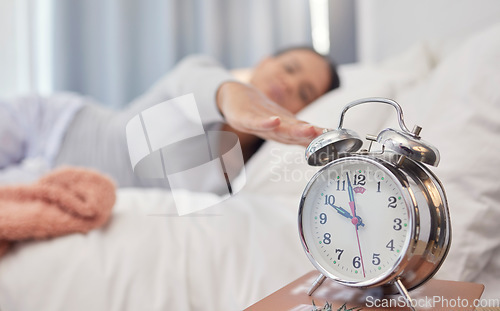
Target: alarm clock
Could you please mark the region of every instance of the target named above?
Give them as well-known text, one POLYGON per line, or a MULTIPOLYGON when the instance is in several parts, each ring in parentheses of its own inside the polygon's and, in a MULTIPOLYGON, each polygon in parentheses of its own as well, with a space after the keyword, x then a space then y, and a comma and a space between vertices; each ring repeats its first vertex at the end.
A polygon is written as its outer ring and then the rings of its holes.
POLYGON ((301 242, 308 258, 320 273, 308 294, 312 294, 326 278, 347 286, 361 288, 382 287, 387 294, 400 293, 411 302, 408 292, 422 285, 435 274, 446 257, 451 244, 451 225, 445 192, 441 183, 427 166, 438 166, 440 160, 439 151, 420 137, 421 127, 417 126, 411 131, 406 127, 401 106, 395 100, 374 97, 353 101, 343 108, 337 129, 329 129, 312 141, 306 150, 306 159, 309 165, 323 166, 308 183, 301 197, 298 218, 298 225, 301 242), (377 135, 366 135, 371 144, 368 150, 360 150, 363 142, 357 133, 342 126, 346 112, 355 105, 381 103, 393 106, 396 110, 400 129, 386 128, 377 135), (380 144, 380 150, 372 151, 372 142, 380 144))

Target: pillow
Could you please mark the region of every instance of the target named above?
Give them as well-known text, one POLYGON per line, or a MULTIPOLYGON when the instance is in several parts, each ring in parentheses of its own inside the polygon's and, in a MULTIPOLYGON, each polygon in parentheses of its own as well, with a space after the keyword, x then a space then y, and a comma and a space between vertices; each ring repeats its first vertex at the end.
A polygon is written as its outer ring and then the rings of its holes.
POLYGON ((231 75, 235 77, 238 80, 245 83, 249 83, 250 80, 252 75, 253 69, 254 68, 239 68, 231 70, 231 75))
POLYGON ((486 283, 486 289, 483 297, 494 296, 493 291, 500 287, 500 270, 491 268, 500 266, 500 236, 498 232, 498 223, 500 219, 500 159, 498 155, 500 145, 500 23, 471 38, 455 51, 444 58, 431 75, 420 83, 397 94, 396 99, 403 105, 409 121, 408 125, 418 122, 423 128, 421 137, 436 146, 441 151, 441 163, 434 171, 441 180, 447 193, 453 229, 451 249, 447 259, 438 273, 439 278, 486 283))

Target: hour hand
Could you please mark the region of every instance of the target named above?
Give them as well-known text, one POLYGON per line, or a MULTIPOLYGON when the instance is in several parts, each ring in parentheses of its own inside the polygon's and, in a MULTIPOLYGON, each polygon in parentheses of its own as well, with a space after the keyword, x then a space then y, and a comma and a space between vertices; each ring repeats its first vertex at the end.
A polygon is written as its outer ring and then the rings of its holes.
POLYGON ((331 204, 332 207, 337 210, 338 213, 345 217, 352 219, 353 216, 346 210, 344 208, 337 206, 333 204, 331 204))
MULTIPOLYGON (((341 207, 337 206, 333 204, 328 204, 331 206, 335 209, 338 213, 347 218, 352 219, 353 217, 348 211, 341 207)), ((361 219, 362 218, 357 217, 358 219, 358 225, 363 226, 364 226, 364 224, 361 219)))

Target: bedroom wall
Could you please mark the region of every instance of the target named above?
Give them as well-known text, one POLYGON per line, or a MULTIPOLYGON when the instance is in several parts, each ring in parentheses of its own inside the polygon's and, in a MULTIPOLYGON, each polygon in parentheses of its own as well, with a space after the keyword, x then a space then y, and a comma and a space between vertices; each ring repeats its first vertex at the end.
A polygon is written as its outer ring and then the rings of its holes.
POLYGON ((355 1, 349 0, 330 0, 329 5, 330 31, 330 57, 340 64, 352 63, 357 61, 357 55, 356 48, 357 50, 356 33, 356 13, 355 15, 356 5, 355 1))
POLYGON ((329 0, 329 6, 331 51, 330 56, 340 64, 352 63, 357 61, 366 62, 377 62, 402 52, 413 44, 420 41, 435 42, 446 40, 453 46, 453 42, 457 42, 479 30, 500 21, 500 1, 496 0, 422 0, 418 1, 410 0, 329 0))
POLYGON ((2 68, 0 71, 0 96, 12 96, 17 90, 17 82, 19 78, 19 73, 17 69, 18 57, 18 51, 19 39, 16 35, 15 19, 17 14, 15 2, 13 1, 0 1, 0 57, 2 68))
POLYGON ((422 0, 418 1, 410 0, 356 0, 356 31, 358 60, 362 62, 376 62, 402 52, 416 42, 424 40, 431 42, 444 39, 450 41, 459 41, 467 36, 496 22, 500 22, 500 1, 496 0, 422 0))

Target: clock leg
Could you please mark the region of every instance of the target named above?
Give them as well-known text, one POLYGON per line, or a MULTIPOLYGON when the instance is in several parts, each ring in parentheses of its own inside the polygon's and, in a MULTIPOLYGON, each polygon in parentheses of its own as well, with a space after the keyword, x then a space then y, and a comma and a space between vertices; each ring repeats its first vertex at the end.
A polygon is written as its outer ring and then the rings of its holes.
POLYGON ((412 300, 410 296, 408 291, 401 281, 400 277, 399 279, 398 277, 395 282, 395 284, 398 290, 403 297, 405 297, 407 304, 410 308, 412 311, 416 311, 412 303, 412 300))
POLYGON ((326 278, 327 277, 322 274, 321 273, 313 283, 310 289, 307 294, 309 295, 307 296, 311 296, 318 287, 325 281, 326 278))

